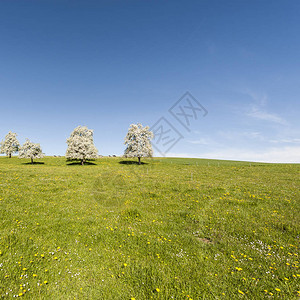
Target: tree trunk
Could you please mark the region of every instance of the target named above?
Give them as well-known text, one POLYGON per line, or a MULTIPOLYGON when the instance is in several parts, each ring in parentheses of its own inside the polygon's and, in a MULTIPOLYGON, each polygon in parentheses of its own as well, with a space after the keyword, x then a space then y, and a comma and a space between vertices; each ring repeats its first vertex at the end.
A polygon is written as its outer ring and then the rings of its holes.
POLYGON ((33 158, 31 158, 31 164, 35 163, 33 162, 33 158))
POLYGON ((141 165, 141 157, 138 157, 138 164, 141 165))
POLYGON ((81 165, 84 165, 84 159, 81 160, 81 165))
POLYGON ((12 156, 10 152, 9 157, 10 159, 12 156))

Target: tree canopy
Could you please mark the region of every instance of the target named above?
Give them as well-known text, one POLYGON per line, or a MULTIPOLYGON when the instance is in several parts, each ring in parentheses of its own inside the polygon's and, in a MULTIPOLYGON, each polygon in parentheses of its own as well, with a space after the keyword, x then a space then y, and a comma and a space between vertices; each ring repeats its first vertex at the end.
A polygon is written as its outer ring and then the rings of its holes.
POLYGON ((67 140, 68 147, 66 152, 66 156, 67 160, 80 160, 82 165, 88 160, 92 160, 98 158, 98 151, 94 144, 93 135, 93 130, 89 129, 85 126, 77 126, 73 131, 70 136, 67 140))
POLYGON ((26 141, 23 145, 19 150, 19 158, 29 158, 31 159, 31 163, 33 163, 33 159, 37 159, 42 158, 44 157, 44 153, 42 151, 40 144, 36 143, 32 143, 29 139, 26 139, 26 141))
POLYGON ((141 164, 141 158, 144 157, 152 157, 153 153, 151 142, 151 140, 154 136, 152 132, 149 130, 149 126, 147 126, 143 127, 142 124, 138 123, 139 124, 131 124, 126 135, 124 144, 127 145, 127 146, 124 152, 124 156, 127 157, 137 157, 138 159, 139 164, 141 164))
POLYGON ((9 131, 7 135, 5 136, 5 140, 0 143, 0 153, 4 153, 9 157, 11 158, 12 154, 18 152, 20 145, 16 137, 17 135, 17 134, 10 131, 9 131))

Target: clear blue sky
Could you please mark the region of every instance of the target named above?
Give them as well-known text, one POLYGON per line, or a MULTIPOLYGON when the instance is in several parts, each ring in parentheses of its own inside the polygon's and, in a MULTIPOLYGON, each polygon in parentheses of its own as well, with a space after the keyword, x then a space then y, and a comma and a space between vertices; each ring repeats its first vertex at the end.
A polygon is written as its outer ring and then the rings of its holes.
POLYGON ((177 156, 250 160, 254 161, 299 162, 300 158, 300 1, 134 1, 63 1, 29 1, 2 1, 0 3, 0 139, 4 138, 9 130, 16 132, 22 144, 27 137, 34 142, 39 142, 47 155, 64 155, 66 150, 66 139, 77 125, 85 125, 94 130, 94 141, 101 155, 123 154, 124 148, 123 141, 130 124, 140 122, 144 125, 152 125, 164 115, 184 137, 166 155, 177 156), (167 111, 187 90, 208 110, 207 116, 198 118, 187 131, 167 111))

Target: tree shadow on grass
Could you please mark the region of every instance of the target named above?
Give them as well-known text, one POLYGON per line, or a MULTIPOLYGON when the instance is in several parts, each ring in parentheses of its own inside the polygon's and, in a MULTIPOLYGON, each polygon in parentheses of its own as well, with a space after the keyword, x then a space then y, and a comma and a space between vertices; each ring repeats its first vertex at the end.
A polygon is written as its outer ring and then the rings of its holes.
MULTIPOLYGON (((120 161, 119 164, 131 165, 134 164, 135 165, 139 165, 138 161, 120 161)), ((149 163, 141 162, 141 165, 147 164, 149 163)))
MULTIPOLYGON (((82 165, 80 161, 75 162, 67 163, 67 166, 82 165)), ((96 165, 96 163, 90 162, 85 162, 84 165, 96 165)))
POLYGON ((46 163, 43 162, 36 162, 30 163, 32 162, 28 162, 26 163, 21 163, 24 165, 42 165, 46 163))

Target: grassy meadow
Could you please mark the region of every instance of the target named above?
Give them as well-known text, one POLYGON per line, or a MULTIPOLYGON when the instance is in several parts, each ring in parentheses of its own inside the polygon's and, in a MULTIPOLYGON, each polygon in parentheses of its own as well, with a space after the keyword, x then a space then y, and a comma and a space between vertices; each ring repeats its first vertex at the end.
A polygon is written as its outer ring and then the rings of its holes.
POLYGON ((230 299, 300 299, 299 243, 300 235, 300 164, 268 164, 192 159, 169 158, 143 159, 144 164, 139 166, 121 158, 101 158, 88 165, 69 163, 63 158, 46 157, 37 164, 31 165, 28 160, 0 157, 0 297, 6 298, 21 297, 25 299, 230 299))

